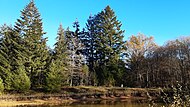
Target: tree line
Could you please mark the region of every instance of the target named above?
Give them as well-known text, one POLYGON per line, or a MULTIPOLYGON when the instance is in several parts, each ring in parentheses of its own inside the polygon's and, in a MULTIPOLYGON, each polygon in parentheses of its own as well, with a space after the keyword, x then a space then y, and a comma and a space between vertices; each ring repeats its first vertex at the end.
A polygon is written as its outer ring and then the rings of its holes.
POLYGON ((122 23, 117 18, 114 11, 108 5, 105 9, 94 15, 90 15, 86 23, 85 28, 80 29, 80 25, 78 21, 73 22, 73 26, 74 30, 70 30, 69 28, 64 29, 61 24, 58 28, 56 42, 53 49, 49 48, 46 43, 48 39, 43 37, 47 33, 43 31, 43 23, 38 9, 35 5, 34 1, 30 1, 21 12, 21 16, 15 23, 14 27, 5 24, 1 26, 0 31, 0 90, 23 92, 30 90, 41 91, 60 91, 62 86, 76 86, 80 85, 103 86, 121 86, 121 84, 128 87, 166 87, 180 83, 188 86, 190 78, 190 38, 186 37, 167 42, 167 43, 162 46, 158 46, 154 41, 154 37, 149 37, 143 34, 132 35, 128 40, 124 41, 124 30, 121 29, 122 23))

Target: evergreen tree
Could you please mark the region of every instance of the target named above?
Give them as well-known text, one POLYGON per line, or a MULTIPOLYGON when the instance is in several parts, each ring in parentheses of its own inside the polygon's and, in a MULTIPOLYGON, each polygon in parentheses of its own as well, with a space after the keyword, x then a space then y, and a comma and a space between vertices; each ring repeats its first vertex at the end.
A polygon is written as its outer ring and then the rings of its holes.
POLYGON ((99 20, 97 19, 99 19, 98 15, 92 16, 91 14, 89 18, 87 21, 86 26, 86 30, 81 33, 80 39, 84 45, 83 54, 84 56, 85 54, 86 60, 88 62, 86 62, 89 68, 89 81, 88 81, 90 85, 96 85, 97 80, 95 75, 96 75, 95 73, 96 65, 98 58, 97 49, 98 39, 99 41, 97 34, 98 36, 98 29, 97 24, 99 20))
POLYGON ((25 60, 25 67, 27 71, 27 75, 30 77, 31 83, 31 88, 34 89, 38 89, 43 88, 45 76, 46 69, 46 65, 48 54, 48 52, 46 44, 46 38, 43 38, 43 34, 46 34, 43 32, 42 23, 42 19, 40 18, 40 14, 37 9, 33 0, 21 11, 21 19, 18 19, 15 26, 15 31, 17 31, 24 40, 24 45, 29 51, 27 56, 28 56, 25 60))
POLYGON ((61 91, 60 90, 63 83, 62 81, 63 79, 63 73, 62 75, 60 71, 59 73, 59 69, 61 69, 56 67, 58 67, 54 62, 54 60, 52 60, 49 66, 48 71, 46 77, 46 86, 45 87, 46 91, 55 92, 61 91))
POLYGON ((58 31, 58 35, 56 39, 57 39, 57 43, 56 41, 55 46, 54 53, 52 54, 51 61, 49 66, 47 75, 46 80, 46 90, 49 91, 59 91, 61 88, 65 83, 66 79, 68 76, 67 71, 66 73, 67 67, 66 69, 67 63, 66 64, 67 60, 66 58, 67 56, 66 42, 65 37, 65 33, 63 27, 62 29, 62 25, 60 25, 58 31))
POLYGON ((25 92, 29 90, 31 85, 30 79, 29 78, 26 73, 25 68, 23 65, 18 65, 17 69, 14 70, 13 77, 13 90, 17 91, 18 92, 25 92))
POLYGON ((73 26, 75 29, 75 31, 73 32, 68 29, 67 28, 66 34, 67 46, 68 52, 67 50, 68 54, 68 64, 69 68, 68 66, 70 86, 75 85, 81 85, 79 81, 82 79, 83 71, 82 73, 82 68, 85 63, 85 59, 82 53, 83 49, 83 45, 81 41, 80 42, 80 37, 81 31, 80 33, 79 25, 78 21, 76 21, 73 26))
POLYGON ((99 31, 100 31, 98 36, 100 39, 98 50, 99 50, 102 52, 100 53, 101 63, 105 63, 109 61, 110 60, 115 58, 116 60, 120 59, 120 56, 123 51, 124 47, 124 40, 123 42, 124 34, 123 36, 124 31, 122 30, 121 29, 122 23, 118 21, 116 16, 115 15, 114 11, 108 6, 104 9, 105 10, 101 12, 99 16, 100 18, 98 26, 99 31))
POLYGON ((24 48, 22 44, 22 40, 20 36, 9 27, 6 28, 9 29, 5 32, 4 37, 2 42, 1 53, 2 58, 4 57, 6 62, 9 66, 9 68, 5 68, 8 67, 3 62, 0 67, 5 69, 1 69, 2 71, 2 78, 5 84, 5 89, 8 90, 23 91, 27 91, 30 87, 30 81, 26 73, 24 66, 24 59, 26 58, 26 54, 25 53, 27 52, 25 48, 24 48))
POLYGON ((67 47, 66 43, 67 45, 66 41, 65 32, 61 24, 60 24, 57 35, 58 35, 56 39, 57 39, 57 43, 56 41, 55 46, 53 58, 56 60, 58 60, 59 59, 61 63, 62 64, 58 64, 61 66, 59 67, 64 69, 60 70, 63 71, 65 70, 64 67, 62 67, 66 65, 67 49, 67 47))
POLYGON ((3 80, 4 86, 5 89, 8 90, 12 89, 12 79, 11 66, 9 56, 10 52, 9 49, 11 42, 8 35, 8 31, 10 30, 7 25, 3 25, 5 26, 2 26, 0 32, 1 30, 0 34, 1 33, 0 50, 0 61, 1 59, 0 64, 0 78, 3 80))
POLYGON ((67 84, 69 84, 71 87, 73 84, 73 76, 75 63, 74 62, 74 58, 75 50, 74 52, 75 49, 73 45, 73 42, 72 31, 69 30, 69 28, 67 28, 66 33, 66 45, 68 57, 66 58, 67 60, 68 73, 67 84))
POLYGON ((67 48, 67 43, 66 39, 65 32, 61 24, 60 24, 57 35, 58 35, 57 38, 57 42, 55 44, 55 49, 54 58, 58 67, 57 66, 58 70, 58 73, 59 71, 62 76, 62 83, 64 83, 66 77, 68 77, 68 73, 66 72, 67 70, 67 59, 68 55, 67 48))
POLYGON ((107 6, 104 10, 97 14, 93 19, 94 20, 89 20, 87 26, 89 32, 87 34, 91 36, 92 43, 89 42, 92 51, 93 50, 90 55, 92 55, 94 56, 90 58, 96 61, 91 61, 91 63, 93 62, 97 62, 98 64, 99 65, 95 68, 99 81, 100 85, 112 85, 115 83, 114 77, 115 79, 114 74, 118 74, 117 73, 120 67, 116 68, 118 69, 110 70, 109 68, 114 64, 118 65, 122 56, 121 56, 124 51, 124 46, 123 35, 124 31, 120 29, 122 25, 120 21, 118 21, 113 10, 108 6, 107 6))

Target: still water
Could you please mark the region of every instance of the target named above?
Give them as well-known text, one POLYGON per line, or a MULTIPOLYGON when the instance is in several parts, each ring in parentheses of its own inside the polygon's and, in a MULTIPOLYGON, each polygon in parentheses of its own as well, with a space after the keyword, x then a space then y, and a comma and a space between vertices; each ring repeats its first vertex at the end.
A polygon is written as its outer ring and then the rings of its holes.
POLYGON ((100 102, 77 102, 69 104, 52 105, 48 105, 34 106, 23 106, 26 107, 161 107, 161 104, 155 104, 155 103, 153 104, 138 102, 122 101, 123 102, 119 101, 119 102, 108 101, 110 102, 106 101, 102 101, 100 102))
POLYGON ((146 104, 137 104, 123 103, 118 103, 116 104, 98 104, 94 105, 90 104, 84 105, 78 105, 68 106, 71 107, 147 107, 150 105, 146 104))

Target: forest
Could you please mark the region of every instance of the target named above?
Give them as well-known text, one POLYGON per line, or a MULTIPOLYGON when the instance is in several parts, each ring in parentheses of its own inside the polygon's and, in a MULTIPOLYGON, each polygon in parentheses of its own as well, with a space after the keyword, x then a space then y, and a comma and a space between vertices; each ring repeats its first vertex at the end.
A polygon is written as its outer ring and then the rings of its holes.
POLYGON ((117 18, 113 9, 109 6, 105 7, 105 9, 94 15, 90 15, 84 28, 81 28, 78 21, 74 21, 73 26, 74 31, 69 28, 63 28, 61 24, 58 27, 57 35, 51 35, 56 37, 56 42, 53 49, 47 46, 48 38, 43 37, 46 33, 43 29, 43 22, 39 11, 34 2, 31 0, 21 12, 21 16, 16 21, 14 26, 10 26, 5 24, 1 25, 0 30, 0 92, 7 91, 25 92, 29 90, 49 92, 59 92, 63 86, 77 86, 81 85, 86 86, 106 86, 113 87, 111 86, 138 87, 144 88, 159 87, 169 87, 173 85, 180 84, 184 86, 189 86, 190 74, 190 37, 185 37, 177 38, 176 40, 166 41, 163 46, 158 46, 154 41, 154 37, 145 35, 141 33, 128 37, 128 40, 124 41, 124 30, 121 29, 122 23, 117 18))

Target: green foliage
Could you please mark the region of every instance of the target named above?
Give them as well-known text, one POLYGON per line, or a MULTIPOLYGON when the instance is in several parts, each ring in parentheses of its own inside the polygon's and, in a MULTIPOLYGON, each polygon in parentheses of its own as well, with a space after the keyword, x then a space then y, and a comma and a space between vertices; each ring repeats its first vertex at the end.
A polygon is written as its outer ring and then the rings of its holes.
POLYGON ((46 84, 45 89, 48 91, 53 92, 57 92, 61 90, 61 87, 63 83, 63 77, 61 73, 57 68, 57 65, 53 62, 55 61, 52 61, 49 67, 49 71, 46 76, 46 84))
POLYGON ((102 11, 88 20, 87 31, 80 31, 79 27, 79 22, 75 21, 73 26, 75 29, 75 31, 64 31, 61 24, 58 30, 57 42, 55 43, 55 47, 53 51, 49 52, 46 43, 47 39, 42 37, 44 34, 42 24, 42 19, 40 18, 40 14, 33 0, 31 0, 21 12, 21 17, 17 21, 14 27, 14 29, 10 27, 5 26, 1 28, 0 37, 0 77, 4 86, 5 90, 12 90, 22 92, 26 91, 30 89, 36 90, 45 88, 48 91, 59 91, 66 81, 73 85, 81 85, 88 84, 90 80, 88 76, 91 75, 93 83, 97 85, 97 79, 104 81, 100 85, 114 85, 117 78, 117 73, 122 73, 117 64, 121 57, 121 53, 123 49, 123 32, 120 28, 121 24, 117 19, 113 10, 108 6, 102 11), (72 81, 75 80, 75 83, 72 81))
POLYGON ((54 58, 57 68, 57 70, 60 72, 62 72, 62 74, 66 75, 65 72, 67 68, 67 60, 68 62, 67 58, 68 56, 67 47, 67 43, 65 35, 65 32, 63 28, 62 29, 62 25, 60 25, 58 31, 57 35, 58 35, 56 39, 57 39, 57 41, 54 46, 55 46, 54 52, 52 58, 53 60, 54 58))
POLYGON ((11 52, 10 51, 11 42, 10 37, 10 27, 6 26, 8 25, 3 25, 0 30, 1 34, 0 50, 0 61, 1 59, 0 64, 0 77, 3 81, 5 90, 6 89, 7 90, 8 90, 12 89, 11 85, 12 86, 11 80, 12 82, 12 75, 10 71, 11 71, 10 55, 11 52))
POLYGON ((4 91, 4 86, 3 81, 0 77, 0 93, 4 91))
POLYGON ((13 87, 15 91, 20 92, 25 92, 29 90, 31 85, 29 77, 26 75, 26 70, 25 72, 24 66, 20 66, 14 71, 15 73, 13 75, 13 87))
POLYGON ((9 69, 6 68, 2 65, 0 65, 0 75, 2 79, 4 84, 4 88, 7 90, 11 90, 12 88, 12 75, 9 69))
POLYGON ((82 71, 85 75, 88 75, 89 71, 89 67, 85 64, 84 66, 83 64, 82 71))
POLYGON ((107 64, 106 63, 113 58, 119 59, 122 51, 123 51, 124 47, 124 43, 123 39, 124 35, 123 36, 124 31, 122 30, 121 29, 122 23, 118 21, 116 16, 114 12, 108 5, 104 10, 100 12, 98 16, 99 21, 98 25, 102 25, 101 26, 97 26, 97 30, 98 28, 100 31, 97 36, 98 36, 99 40, 97 50, 99 52, 100 56, 101 63, 107 64))
POLYGON ((90 53, 90 55, 92 54, 97 57, 94 57, 90 59, 95 61, 89 61, 89 66, 91 66, 97 61, 99 65, 94 69, 96 69, 97 77, 101 85, 107 85, 105 84, 111 85, 115 85, 115 79, 114 74, 118 74, 117 73, 118 70, 114 69, 116 70, 111 69, 112 67, 112 65, 116 64, 116 67, 118 63, 117 63, 121 58, 122 57, 122 53, 124 50, 124 46, 123 35, 124 31, 122 30, 121 29, 121 22, 118 21, 113 10, 108 6, 105 9, 98 14, 92 19, 89 19, 88 24, 88 29, 91 35, 92 39, 95 43, 93 44, 95 48, 90 48, 94 51, 93 49, 97 50, 95 52, 97 53, 90 53))
POLYGON ((47 91, 53 92, 57 92, 62 88, 60 87, 64 85, 67 78, 66 78, 68 75, 67 71, 66 73, 67 68, 66 70, 67 64, 67 56, 66 39, 64 29, 63 30, 62 25, 60 25, 58 31, 58 35, 56 39, 57 39, 57 43, 56 41, 55 46, 54 53, 53 53, 51 58, 50 59, 50 64, 48 66, 48 71, 46 75, 46 85, 45 87, 47 91))
POLYGON ((24 61, 25 63, 25 68, 29 77, 31 81, 31 88, 34 89, 42 89, 44 85, 45 78, 44 76, 46 72, 47 59, 49 54, 47 49, 46 42, 47 41, 46 38, 43 38, 43 34, 45 34, 43 31, 42 23, 42 19, 40 18, 40 14, 38 11, 38 10, 35 5, 34 1, 30 1, 30 3, 21 11, 21 15, 20 19, 18 19, 15 26, 15 30, 23 39, 24 40, 23 43, 24 47, 29 51, 26 54, 27 57, 26 57, 24 61))
POLYGON ((4 32, 3 36, 3 40, 1 43, 0 57, 3 61, 1 62, 0 67, 1 75, 0 75, 3 80, 4 84, 6 90, 25 91, 27 91, 30 87, 30 81, 26 75, 26 72, 24 67, 24 63, 23 61, 25 57, 24 54, 26 52, 22 44, 21 45, 22 40, 21 39, 16 32, 15 33, 13 29, 12 31, 12 28, 7 26, 7 31, 4 32))
POLYGON ((65 59, 67 59, 68 73, 68 80, 67 80, 70 85, 70 86, 77 85, 83 85, 84 73, 82 71, 83 64, 85 64, 85 59, 83 53, 82 55, 83 49, 83 44, 79 38, 80 38, 81 33, 79 29, 79 22, 77 21, 75 21, 73 25, 73 26, 75 29, 75 31, 71 31, 68 29, 67 28, 66 35, 66 39, 67 53, 68 57, 65 59))

